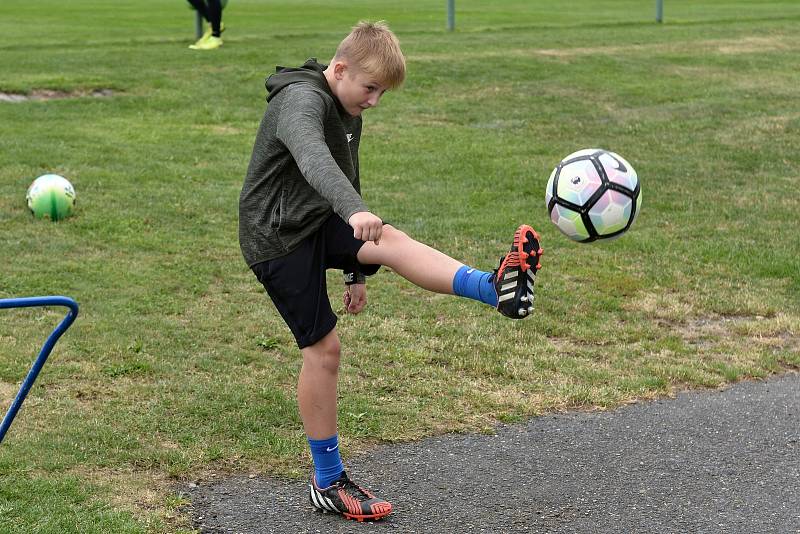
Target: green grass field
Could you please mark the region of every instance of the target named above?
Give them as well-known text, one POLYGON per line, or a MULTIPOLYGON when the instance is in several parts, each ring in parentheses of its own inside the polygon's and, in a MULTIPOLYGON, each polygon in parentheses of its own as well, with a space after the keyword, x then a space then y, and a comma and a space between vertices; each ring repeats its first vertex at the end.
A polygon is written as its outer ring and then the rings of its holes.
MULTIPOLYGON (((346 458, 378 443, 411 440, 443 432, 478 431, 551 411, 609 408, 691 387, 714 387, 800 367, 800 233, 796 232, 800 200, 800 114, 797 103, 800 4, 794 1, 665 0, 665 24, 654 23, 655 1, 574 0, 566 7, 541 0, 457 1, 456 32, 445 32, 446 2, 232 0, 225 14, 225 46, 215 53, 190 51, 195 22, 184 2, 74 0, 70 2, 3 0, 0 12, 0 92, 113 90, 113 95, 0 104, 0 298, 55 294, 70 295, 82 305, 78 321, 59 342, 0 449, 0 530, 29 533, 191 531, 177 483, 238 472, 304 477, 310 464, 293 395, 300 357, 291 335, 239 255, 236 201, 265 104, 263 80, 278 65, 295 65, 312 56, 326 60, 358 19, 388 19, 408 56, 408 82, 366 115, 360 162, 365 199, 374 212, 418 238, 477 268, 493 269, 520 221, 540 229, 547 254, 537 284, 537 312, 526 321, 510 321, 473 302, 425 293, 384 269, 368 283, 370 304, 360 316, 339 319, 344 352, 340 386, 340 429, 346 458), (571 243, 550 224, 544 205, 544 187, 553 165, 572 151, 594 145, 614 150, 634 164, 643 182, 644 208, 632 231, 615 242, 586 245, 571 243), (34 220, 25 207, 25 191, 34 177, 51 171, 66 176, 78 189, 77 215, 58 224, 34 220)), ((4 413, 43 341, 61 317, 62 309, 0 310, 0 412, 4 413)), ((339 274, 331 273, 332 298, 339 299, 339 274)))

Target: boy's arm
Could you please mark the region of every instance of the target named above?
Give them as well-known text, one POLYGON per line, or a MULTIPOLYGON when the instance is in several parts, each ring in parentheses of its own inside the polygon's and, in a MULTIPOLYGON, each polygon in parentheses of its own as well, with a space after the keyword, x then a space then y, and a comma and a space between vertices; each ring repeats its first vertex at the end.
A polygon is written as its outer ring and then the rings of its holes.
POLYGON ((282 99, 276 133, 279 140, 289 149, 301 172, 310 185, 330 203, 336 213, 349 224, 351 218, 354 214, 368 211, 366 204, 342 171, 333 157, 325 141, 323 118, 327 115, 326 106, 322 96, 311 89, 291 86, 283 90, 292 92, 282 99))

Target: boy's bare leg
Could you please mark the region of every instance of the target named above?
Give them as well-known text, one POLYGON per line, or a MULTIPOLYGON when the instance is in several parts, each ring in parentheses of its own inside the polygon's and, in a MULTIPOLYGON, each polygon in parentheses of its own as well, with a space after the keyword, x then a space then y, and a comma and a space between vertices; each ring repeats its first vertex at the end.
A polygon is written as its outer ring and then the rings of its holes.
POLYGON ((298 382, 297 392, 299 409, 306 435, 312 439, 325 439, 337 434, 337 385, 340 356, 340 342, 335 328, 322 339, 313 345, 302 349, 303 363, 298 382))
POLYGON ((413 239, 403 232, 389 225, 384 225, 378 246, 371 241, 365 243, 359 251, 357 257, 359 262, 363 264, 380 264, 390 268, 406 279, 420 287, 434 292, 446 294, 453 294, 453 280, 456 273, 464 264, 441 252, 413 239))

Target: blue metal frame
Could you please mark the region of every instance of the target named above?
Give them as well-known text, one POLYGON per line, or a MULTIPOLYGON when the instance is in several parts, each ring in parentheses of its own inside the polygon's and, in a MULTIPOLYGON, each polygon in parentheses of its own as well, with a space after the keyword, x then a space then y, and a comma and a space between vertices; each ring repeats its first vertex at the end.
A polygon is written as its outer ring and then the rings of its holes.
POLYGON ((71 326, 78 314, 78 304, 72 298, 61 296, 46 296, 42 297, 35 297, 4 299, 0 299, 0 309, 13 308, 51 306, 63 306, 70 309, 67 315, 48 337, 15 398, 4 417, 0 426, 0 442, 1 444, 9 428, 33 384, 46 361, 54 345, 64 332, 71 326))

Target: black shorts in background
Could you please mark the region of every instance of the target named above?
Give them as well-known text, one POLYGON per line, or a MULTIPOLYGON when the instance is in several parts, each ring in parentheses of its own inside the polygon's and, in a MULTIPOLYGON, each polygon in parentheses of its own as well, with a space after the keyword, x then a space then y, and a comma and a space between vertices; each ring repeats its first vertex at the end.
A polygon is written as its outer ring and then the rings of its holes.
POLYGON ((329 333, 336 326, 337 318, 332 309, 327 293, 326 270, 332 268, 350 272, 358 270, 365 275, 375 274, 381 265, 360 265, 356 255, 365 242, 353 237, 353 229, 337 215, 333 213, 317 232, 304 240, 289 254, 253 265, 252 270, 263 285, 282 317, 289 327, 301 349, 313 345, 329 333))

